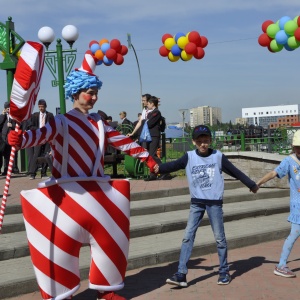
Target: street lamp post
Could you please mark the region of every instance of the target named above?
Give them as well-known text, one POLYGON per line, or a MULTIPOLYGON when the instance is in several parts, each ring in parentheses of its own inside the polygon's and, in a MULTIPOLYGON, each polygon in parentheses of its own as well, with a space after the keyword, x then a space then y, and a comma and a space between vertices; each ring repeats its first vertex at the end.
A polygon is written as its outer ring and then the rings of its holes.
MULTIPOLYGON (((139 74, 140 88, 140 95, 142 99, 142 82, 140 68, 138 58, 134 47, 132 43, 131 42, 131 36, 132 35, 128 34, 127 35, 128 48, 130 49, 132 48, 134 52, 137 64, 139 74)), ((142 109, 144 108, 142 103, 142 109)))
POLYGON ((63 28, 62 32, 62 36, 69 45, 70 49, 65 50, 62 48, 61 39, 57 39, 56 50, 48 50, 49 46, 54 41, 55 37, 53 29, 46 26, 39 29, 38 36, 39 40, 44 44, 46 48, 45 55, 45 63, 52 74, 54 78, 52 81, 52 87, 59 86, 60 112, 62 114, 66 113, 66 107, 64 87, 65 79, 65 75, 67 76, 70 72, 74 65, 76 58, 76 49, 72 49, 73 44, 77 39, 79 35, 78 31, 76 27, 72 25, 68 25, 63 28))
POLYGON ((6 70, 7 82, 7 101, 10 101, 11 92, 13 83, 14 75, 18 61, 18 53, 24 44, 25 42, 14 30, 14 22, 12 22, 12 17, 8 17, 8 21, 4 24, 0 22, 0 49, 4 57, 3 63, 0 63, 0 69, 6 70))
POLYGON ((182 128, 183 132, 182 133, 184 138, 185 134, 185 130, 184 132, 185 126, 185 114, 186 114, 188 110, 186 109, 179 109, 179 111, 182 115, 182 128))

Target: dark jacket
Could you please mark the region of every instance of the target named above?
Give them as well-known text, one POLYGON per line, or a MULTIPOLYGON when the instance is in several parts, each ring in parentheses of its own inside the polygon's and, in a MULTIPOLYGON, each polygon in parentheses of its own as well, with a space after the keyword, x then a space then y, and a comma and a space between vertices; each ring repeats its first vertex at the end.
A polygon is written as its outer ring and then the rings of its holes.
MULTIPOLYGON (((39 128, 40 128, 39 120, 40 112, 36 112, 32 114, 29 122, 28 123, 28 130, 35 130, 39 128)), ((45 123, 47 123, 54 118, 54 115, 50 112, 46 111, 46 116, 45 123)))
MULTIPOLYGON (((160 137, 161 132, 160 129, 161 112, 156 108, 154 110, 148 113, 147 118, 148 122, 147 122, 151 137, 160 137)), ((144 119, 142 124, 143 126, 146 120, 145 121, 144 119)))

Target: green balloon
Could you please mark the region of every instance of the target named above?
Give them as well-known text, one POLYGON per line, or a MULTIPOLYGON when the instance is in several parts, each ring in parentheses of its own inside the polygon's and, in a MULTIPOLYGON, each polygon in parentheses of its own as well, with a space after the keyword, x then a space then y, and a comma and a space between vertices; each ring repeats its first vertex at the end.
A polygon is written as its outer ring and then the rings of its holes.
POLYGON ((278 52, 282 50, 283 49, 283 45, 277 43, 275 39, 273 39, 270 44, 270 49, 274 52, 278 52))
POLYGON ((287 34, 291 36, 293 36, 295 31, 298 27, 297 23, 293 20, 290 20, 286 22, 284 26, 284 30, 286 33, 287 34))
POLYGON ((300 46, 300 42, 296 40, 297 39, 293 36, 292 36, 288 38, 287 43, 290 48, 295 49, 299 47, 300 46))
POLYGON ((276 24, 270 24, 267 28, 266 32, 267 34, 270 38, 275 38, 276 33, 280 30, 280 27, 276 24))
POLYGON ((297 16, 293 19, 297 24, 298 18, 299 16, 297 16))

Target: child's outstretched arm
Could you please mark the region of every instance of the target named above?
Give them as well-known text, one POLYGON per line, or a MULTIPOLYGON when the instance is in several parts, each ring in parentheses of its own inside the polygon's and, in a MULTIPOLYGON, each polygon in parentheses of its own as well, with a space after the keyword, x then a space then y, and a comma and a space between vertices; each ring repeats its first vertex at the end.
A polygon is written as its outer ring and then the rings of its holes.
POLYGON ((277 176, 277 172, 274 170, 271 171, 262 177, 257 183, 257 184, 260 188, 261 185, 274 178, 277 176))

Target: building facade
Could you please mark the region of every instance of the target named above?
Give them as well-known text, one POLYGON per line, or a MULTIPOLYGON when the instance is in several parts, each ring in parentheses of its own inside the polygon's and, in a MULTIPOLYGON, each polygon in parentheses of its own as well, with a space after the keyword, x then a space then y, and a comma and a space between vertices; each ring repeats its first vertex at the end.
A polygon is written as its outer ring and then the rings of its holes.
POLYGON ((272 106, 262 107, 242 108, 242 118, 247 119, 247 125, 261 126, 265 128, 277 128, 283 126, 290 126, 294 123, 299 122, 299 107, 298 103, 293 105, 286 105, 272 106))
POLYGON ((217 107, 203 106, 199 107, 190 109, 190 125, 192 128, 198 125, 210 125, 210 126, 218 124, 222 122, 222 119, 221 108, 217 107))

